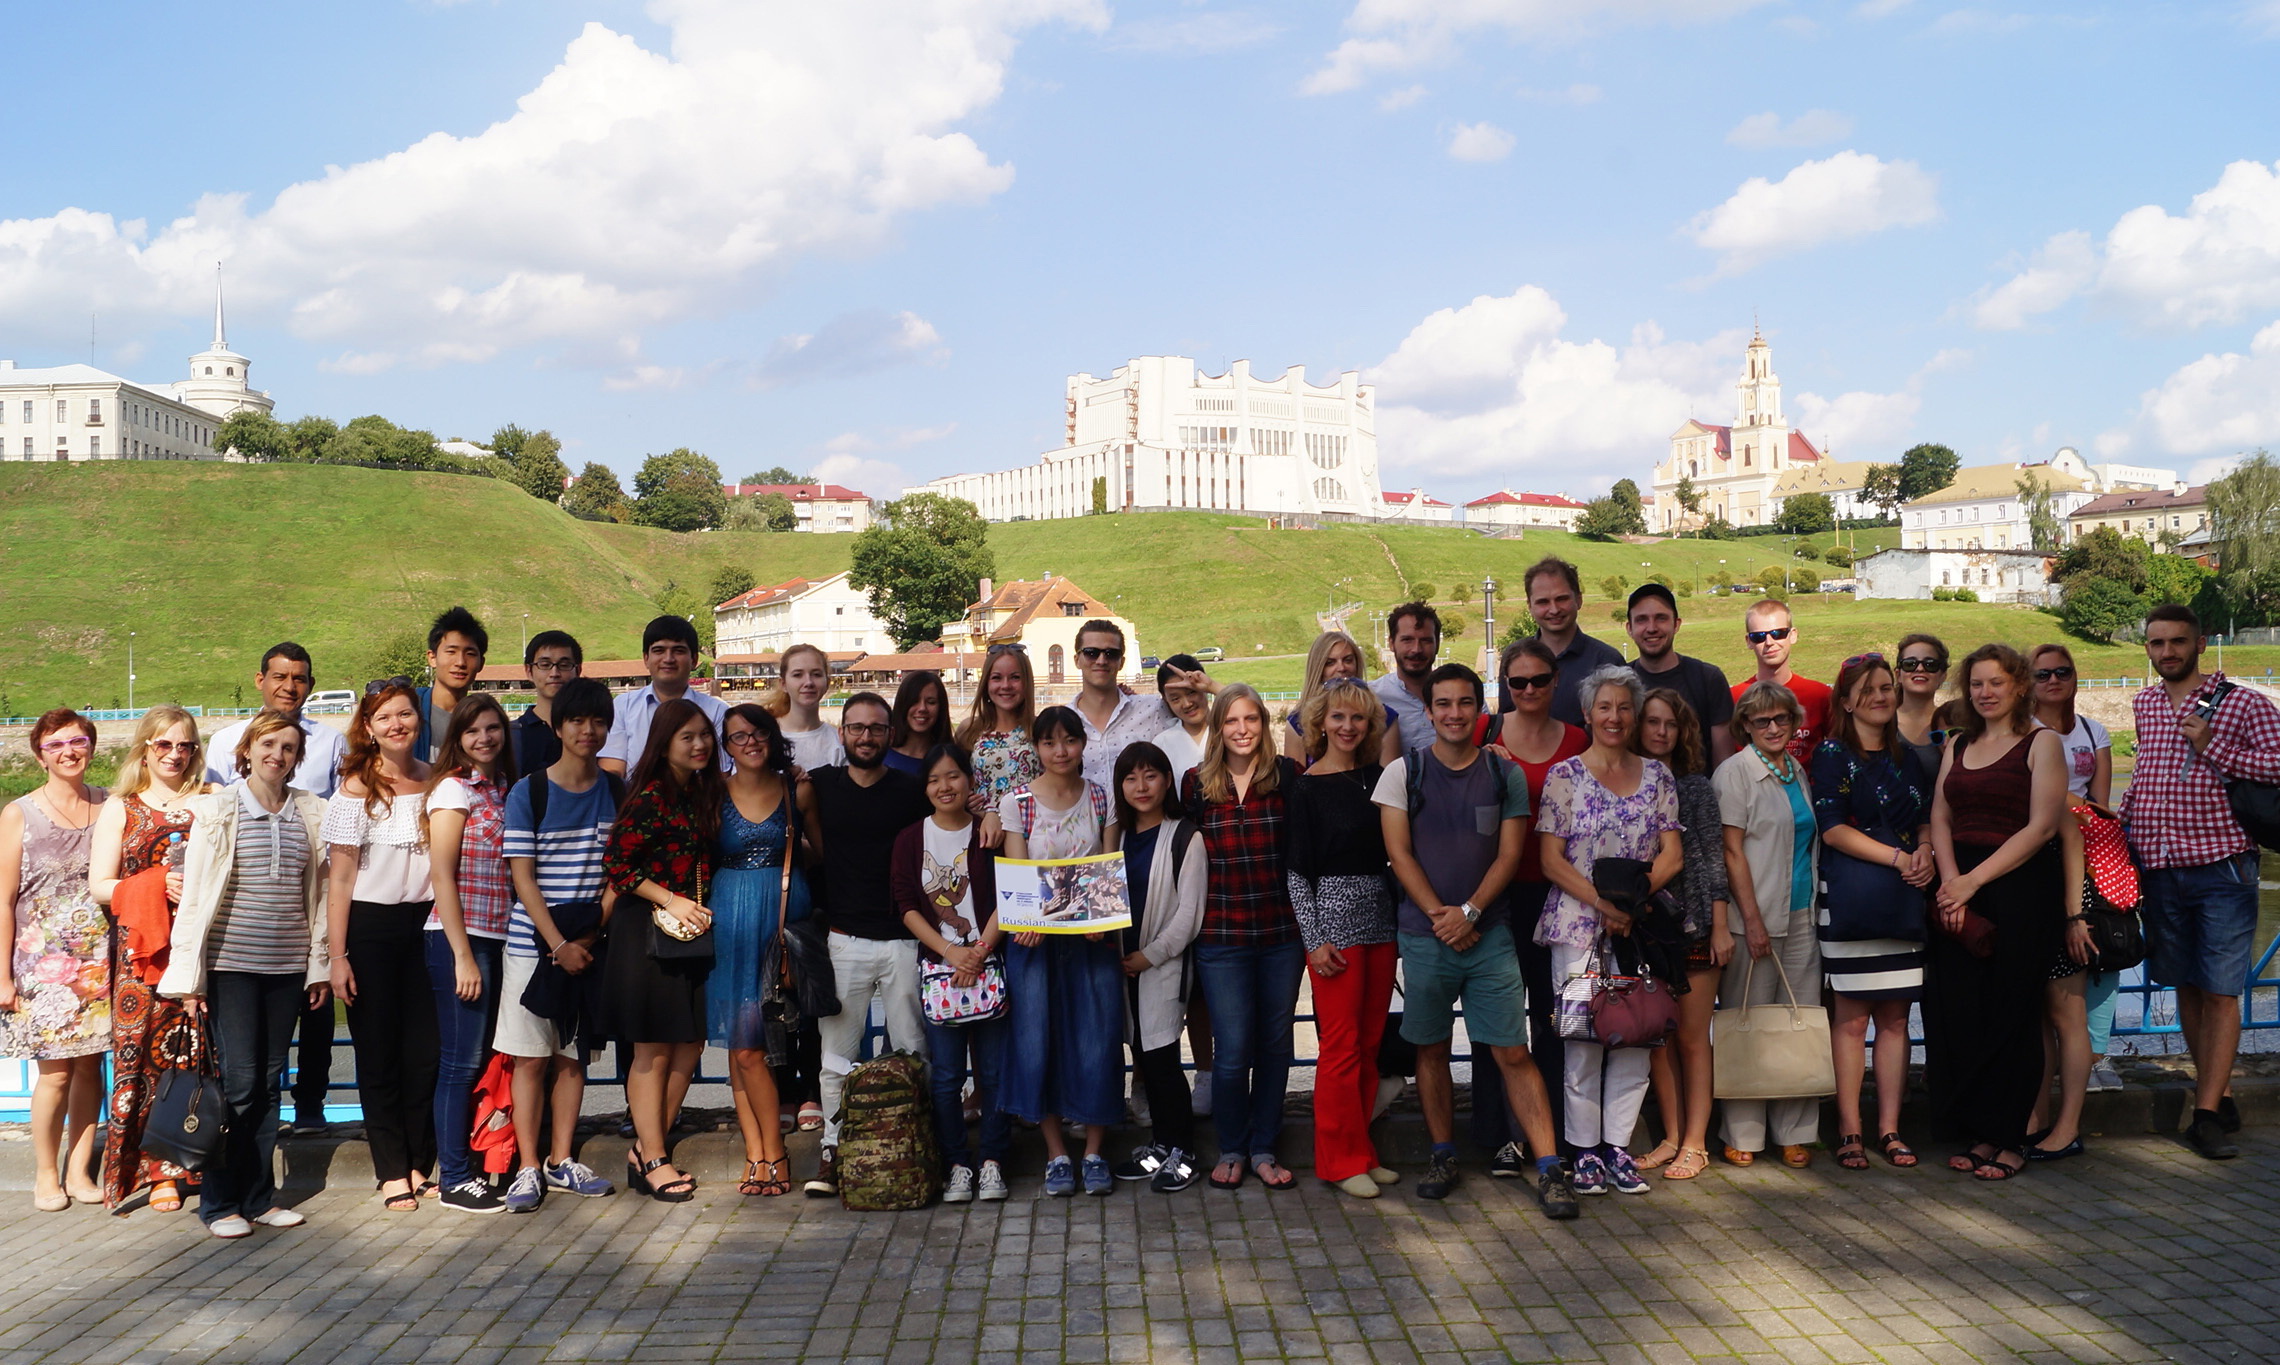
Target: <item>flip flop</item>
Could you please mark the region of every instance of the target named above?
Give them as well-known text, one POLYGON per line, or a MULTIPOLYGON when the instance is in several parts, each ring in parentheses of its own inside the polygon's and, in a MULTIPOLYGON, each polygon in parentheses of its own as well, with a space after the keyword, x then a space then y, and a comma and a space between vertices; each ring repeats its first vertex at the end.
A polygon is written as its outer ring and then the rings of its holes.
POLYGON ((1277 1162, 1270 1158, 1263 1161, 1253 1162, 1253 1170, 1260 1180, 1263 1186, 1270 1190, 1281 1191, 1295 1188, 1297 1183, 1295 1174, 1284 1168, 1277 1162), (1271 1168, 1282 1173, 1279 1181, 1261 1168, 1271 1168))
POLYGON ((1229 1190, 1237 1189, 1243 1184, 1246 1173, 1246 1169, 1239 1158, 1224 1158, 1208 1178, 1210 1184, 1218 1188, 1229 1190), (1222 1178, 1222 1172, 1232 1170, 1232 1178, 1222 1178))

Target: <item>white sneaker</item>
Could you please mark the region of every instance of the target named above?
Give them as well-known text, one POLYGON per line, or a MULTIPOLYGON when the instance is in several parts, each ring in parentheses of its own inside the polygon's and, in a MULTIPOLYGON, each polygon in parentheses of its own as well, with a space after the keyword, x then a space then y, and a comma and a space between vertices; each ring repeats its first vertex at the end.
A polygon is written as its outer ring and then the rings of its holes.
POLYGON ((977 1197, 984 1202, 1005 1201, 1009 1196, 1009 1188, 999 1162, 992 1160, 984 1161, 980 1169, 977 1185, 977 1197))
POLYGON ((208 1225, 209 1232, 215 1237, 225 1239, 237 1239, 249 1236, 252 1231, 252 1224, 242 1216, 234 1215, 227 1215, 208 1225))
POLYGON ((2119 1091, 2124 1088, 2124 1084, 2116 1069, 2106 1060, 2100 1059, 2091 1072, 2086 1089, 2090 1092, 2106 1092, 2119 1091))
POLYGON ((251 1221, 263 1226, 273 1228, 292 1228, 302 1226, 308 1221, 305 1217, 294 1210, 282 1207, 273 1207, 251 1221))
POLYGON ((971 1168, 961 1164, 952 1168, 942 1196, 942 1201, 946 1204, 973 1202, 975 1196, 975 1174, 971 1168))
POLYGON ((1207 1070, 1199 1070, 1193 1083, 1191 1105, 1195 1117, 1210 1117, 1212 1112, 1211 1073, 1207 1070))

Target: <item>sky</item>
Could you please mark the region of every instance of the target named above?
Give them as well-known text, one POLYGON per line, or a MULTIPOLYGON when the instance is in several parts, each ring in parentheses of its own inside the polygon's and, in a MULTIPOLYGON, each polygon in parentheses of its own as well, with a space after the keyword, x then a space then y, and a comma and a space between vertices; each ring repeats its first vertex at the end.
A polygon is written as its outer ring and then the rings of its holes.
POLYGON ((1502 488, 1594 495, 1623 475, 1645 481, 1682 420, 1727 421, 1752 325, 1769 338, 1791 423, 1841 459, 1890 459, 1919 440, 1950 444, 1968 464, 2045 458, 2058 446, 2205 478, 2280 434, 2280 0, 2098 4, 1757 0, 809 0, 375 0, 359 6, 111 4, 98 44, 76 6, 26 7, 12 19, 11 99, 34 111, 0 155, 0 354, 28 366, 87 361, 149 383, 173 379, 209 335, 216 262, 229 290, 230 339, 284 418, 366 414, 477 441, 505 422, 554 431, 573 467, 596 459, 630 475, 646 453, 692 446, 734 478, 777 464, 884 495, 947 473, 1014 467, 1059 444, 1064 378, 1163 352, 1376 383, 1383 482, 1459 502, 1502 488))

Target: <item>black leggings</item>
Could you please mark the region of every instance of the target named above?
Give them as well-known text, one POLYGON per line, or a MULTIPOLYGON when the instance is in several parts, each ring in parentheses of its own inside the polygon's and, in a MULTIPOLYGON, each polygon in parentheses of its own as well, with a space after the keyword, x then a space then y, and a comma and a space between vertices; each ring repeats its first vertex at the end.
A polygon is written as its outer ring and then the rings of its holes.
POLYGON ((1193 1155, 1195 1122, 1190 1087, 1182 1068, 1180 1042, 1176 1039, 1171 1043, 1159 1048, 1135 1051, 1136 1067, 1148 1102, 1154 1142, 1159 1147, 1175 1147, 1193 1155))
POLYGON ((434 1176, 437 1153, 432 1107, 439 1066, 438 1026, 425 959, 424 923, 432 902, 389 904, 353 901, 346 938, 356 997, 345 1009, 357 1066, 357 1084, 375 1175, 382 1182, 405 1178, 415 1171, 434 1176))

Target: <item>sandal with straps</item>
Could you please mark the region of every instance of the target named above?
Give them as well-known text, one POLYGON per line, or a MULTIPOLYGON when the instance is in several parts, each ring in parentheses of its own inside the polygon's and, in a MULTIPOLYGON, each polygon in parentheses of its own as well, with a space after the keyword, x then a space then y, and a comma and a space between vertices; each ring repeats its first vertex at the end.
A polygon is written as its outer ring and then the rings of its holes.
POLYGON ((678 1203, 692 1200, 696 1186, 693 1177, 683 1174, 674 1180, 659 1184, 649 1179, 652 1172, 669 1165, 668 1157, 660 1157, 644 1161, 640 1167, 640 1175, 651 1197, 660 1202, 678 1203))
POLYGON ((163 1180, 153 1185, 148 1200, 147 1207, 156 1212, 167 1213, 179 1211, 183 1206, 183 1198, 179 1187, 174 1180, 163 1180))
POLYGON ((1634 1164, 1638 1170, 1653 1170, 1664 1166, 1676 1159, 1683 1149, 1671 1139, 1665 1138, 1646 1154, 1635 1158, 1634 1164))
POLYGON ((1877 1141, 1884 1159, 1895 1168, 1911 1168, 1919 1164, 1919 1158, 1912 1148, 1905 1143, 1897 1132, 1887 1132, 1879 1137, 1877 1141))
POLYGON ((766 1197, 790 1195, 793 1187, 789 1175, 789 1157, 756 1163, 772 1173, 760 1182, 759 1194, 766 1197))
POLYGON ((1861 1134, 1841 1135, 1836 1157, 1841 1167, 1847 1170, 1867 1170, 1870 1164, 1861 1134))
POLYGON ((761 1169, 768 1163, 748 1159, 745 1164, 745 1175, 739 1182, 737 1188, 739 1194, 745 1196, 757 1196, 763 1193, 764 1180, 760 1174, 761 1169))
POLYGON ((1709 1167, 1709 1154, 1706 1149, 1681 1146, 1676 1158, 1663 1168, 1662 1175, 1665 1180, 1688 1180, 1698 1177, 1709 1167))

